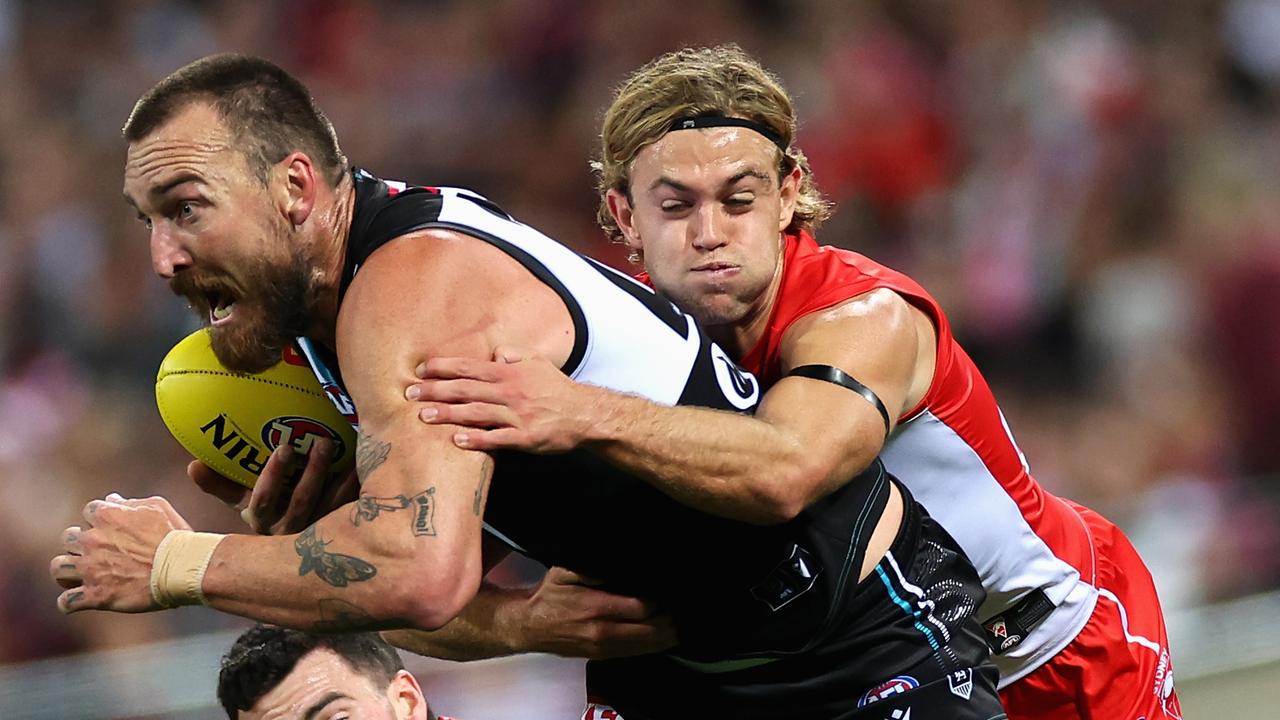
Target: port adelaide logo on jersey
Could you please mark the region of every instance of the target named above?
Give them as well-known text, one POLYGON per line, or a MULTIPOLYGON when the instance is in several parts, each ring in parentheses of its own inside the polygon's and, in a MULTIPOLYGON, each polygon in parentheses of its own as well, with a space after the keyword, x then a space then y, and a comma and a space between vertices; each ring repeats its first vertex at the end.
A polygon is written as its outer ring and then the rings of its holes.
POLYGON ((750 410, 759 400, 759 386, 755 377, 735 364, 718 345, 712 345, 712 359, 717 382, 725 398, 739 410, 750 410))

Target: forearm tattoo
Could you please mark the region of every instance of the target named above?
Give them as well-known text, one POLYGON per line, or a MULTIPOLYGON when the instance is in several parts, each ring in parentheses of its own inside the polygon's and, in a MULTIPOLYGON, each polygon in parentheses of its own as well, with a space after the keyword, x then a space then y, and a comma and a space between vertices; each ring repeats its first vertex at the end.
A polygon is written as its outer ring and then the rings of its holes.
POLYGON ((367 434, 360 433, 357 440, 356 459, 357 476, 361 485, 379 467, 385 462, 391 450, 391 443, 380 441, 367 434))
POLYGON ((315 632, 338 632, 365 629, 374 624, 375 618, 359 607, 349 602, 333 598, 326 598, 318 601, 318 611, 321 619, 312 625, 315 632))
POLYGON ((377 574, 376 567, 367 561, 352 556, 330 552, 325 549, 329 543, 318 538, 316 526, 312 525, 302 532, 295 541, 295 549, 301 559, 298 575, 304 576, 313 571, 321 580, 335 587, 345 587, 351 582, 360 582, 369 580, 377 574))
POLYGON ((486 457, 483 462, 481 473, 481 478, 476 487, 473 500, 473 514, 478 517, 481 515, 481 508, 486 484, 491 476, 493 465, 493 459, 490 457, 486 457))
POLYGON ((432 522, 434 507, 434 486, 412 497, 402 494, 390 497, 375 497, 368 495, 360 495, 352 509, 351 521, 353 525, 358 526, 363 522, 374 521, 382 511, 392 512, 408 508, 412 510, 412 531, 415 536, 432 536, 436 534, 432 522))

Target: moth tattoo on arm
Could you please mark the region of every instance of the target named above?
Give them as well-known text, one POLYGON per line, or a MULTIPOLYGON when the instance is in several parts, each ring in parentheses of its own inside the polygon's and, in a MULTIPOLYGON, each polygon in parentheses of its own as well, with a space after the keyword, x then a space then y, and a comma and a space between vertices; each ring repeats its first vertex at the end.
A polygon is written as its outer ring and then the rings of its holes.
POLYGON ((382 511, 392 512, 409 508, 412 512, 412 531, 415 536, 432 536, 436 534, 432 522, 435 488, 431 487, 411 497, 403 494, 389 497, 376 497, 369 495, 360 495, 352 509, 351 521, 353 525, 358 526, 363 522, 374 521, 382 511))
POLYGON ((346 587, 349 583, 366 581, 374 577, 377 573, 376 567, 367 561, 352 556, 326 551, 326 546, 330 543, 318 538, 316 526, 312 525, 302 532, 295 541, 295 549, 301 560, 298 575, 304 576, 313 571, 323 581, 335 587, 346 587))

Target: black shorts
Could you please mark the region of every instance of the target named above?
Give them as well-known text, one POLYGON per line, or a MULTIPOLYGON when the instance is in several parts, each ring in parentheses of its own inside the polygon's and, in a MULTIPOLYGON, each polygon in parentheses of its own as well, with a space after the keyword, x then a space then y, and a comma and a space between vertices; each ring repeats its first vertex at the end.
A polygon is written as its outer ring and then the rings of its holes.
POLYGON ((834 720, 938 717, 979 720, 1005 717, 996 690, 998 675, 975 611, 985 597, 978 575, 953 539, 904 490, 904 516, 897 539, 873 572, 855 585, 827 632, 803 652, 698 665, 666 654, 587 663, 587 689, 590 698, 615 710, 624 720, 659 720, 714 717, 834 720))

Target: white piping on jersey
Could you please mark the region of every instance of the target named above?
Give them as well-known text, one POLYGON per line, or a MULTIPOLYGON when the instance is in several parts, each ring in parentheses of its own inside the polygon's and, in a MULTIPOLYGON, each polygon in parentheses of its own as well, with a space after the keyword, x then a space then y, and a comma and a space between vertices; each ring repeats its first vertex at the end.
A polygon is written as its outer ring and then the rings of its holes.
POLYGON ((509 546, 514 550, 522 554, 528 554, 524 548, 504 534, 493 527, 488 523, 482 521, 484 530, 500 540, 509 546))
POLYGON ((1135 643, 1151 650, 1159 655, 1164 650, 1159 644, 1145 637, 1131 634, 1129 630, 1129 626, 1126 609, 1117 596, 1107 589, 1099 589, 1099 595, 1110 600, 1117 607, 1120 618, 1122 628, 1126 641, 1130 643, 1135 643))
POLYGON ((689 331, 682 337, 635 297, 618 287, 604 272, 609 273, 649 294, 654 292, 633 279, 606 266, 596 264, 531 227, 499 216, 458 195, 472 192, 440 187, 442 198, 439 222, 457 227, 470 228, 499 239, 526 252, 534 258, 566 288, 582 313, 586 328, 584 355, 576 368, 565 368, 574 380, 642 396, 660 404, 673 405, 680 399, 701 347, 701 336, 692 320, 685 316, 689 331))
MULTIPOLYGON (((1122 631, 1127 642, 1138 645, 1152 651, 1163 665, 1169 661, 1168 651, 1157 642, 1143 636, 1135 635, 1130 632, 1127 611, 1124 605, 1116 595, 1104 588, 1098 591, 1100 596, 1109 599, 1116 607, 1120 618, 1122 631)), ((1174 687, 1173 674, 1173 669, 1166 664, 1165 669, 1166 674, 1162 680, 1157 670, 1157 676, 1151 679, 1160 681, 1160 687, 1152 690, 1160 693, 1161 708, 1167 716, 1173 720, 1181 720, 1181 716, 1169 707, 1169 701, 1174 687)), ((1136 688, 1136 692, 1145 692, 1145 688, 1136 688)))
POLYGON ((886 552, 885 557, 891 565, 900 584, 903 588, 917 597, 916 604, 924 610, 926 619, 939 630, 945 642, 950 642, 951 634, 944 624, 939 621, 933 614, 936 606, 933 600, 926 598, 922 589, 910 582, 900 568, 892 552, 886 552))

